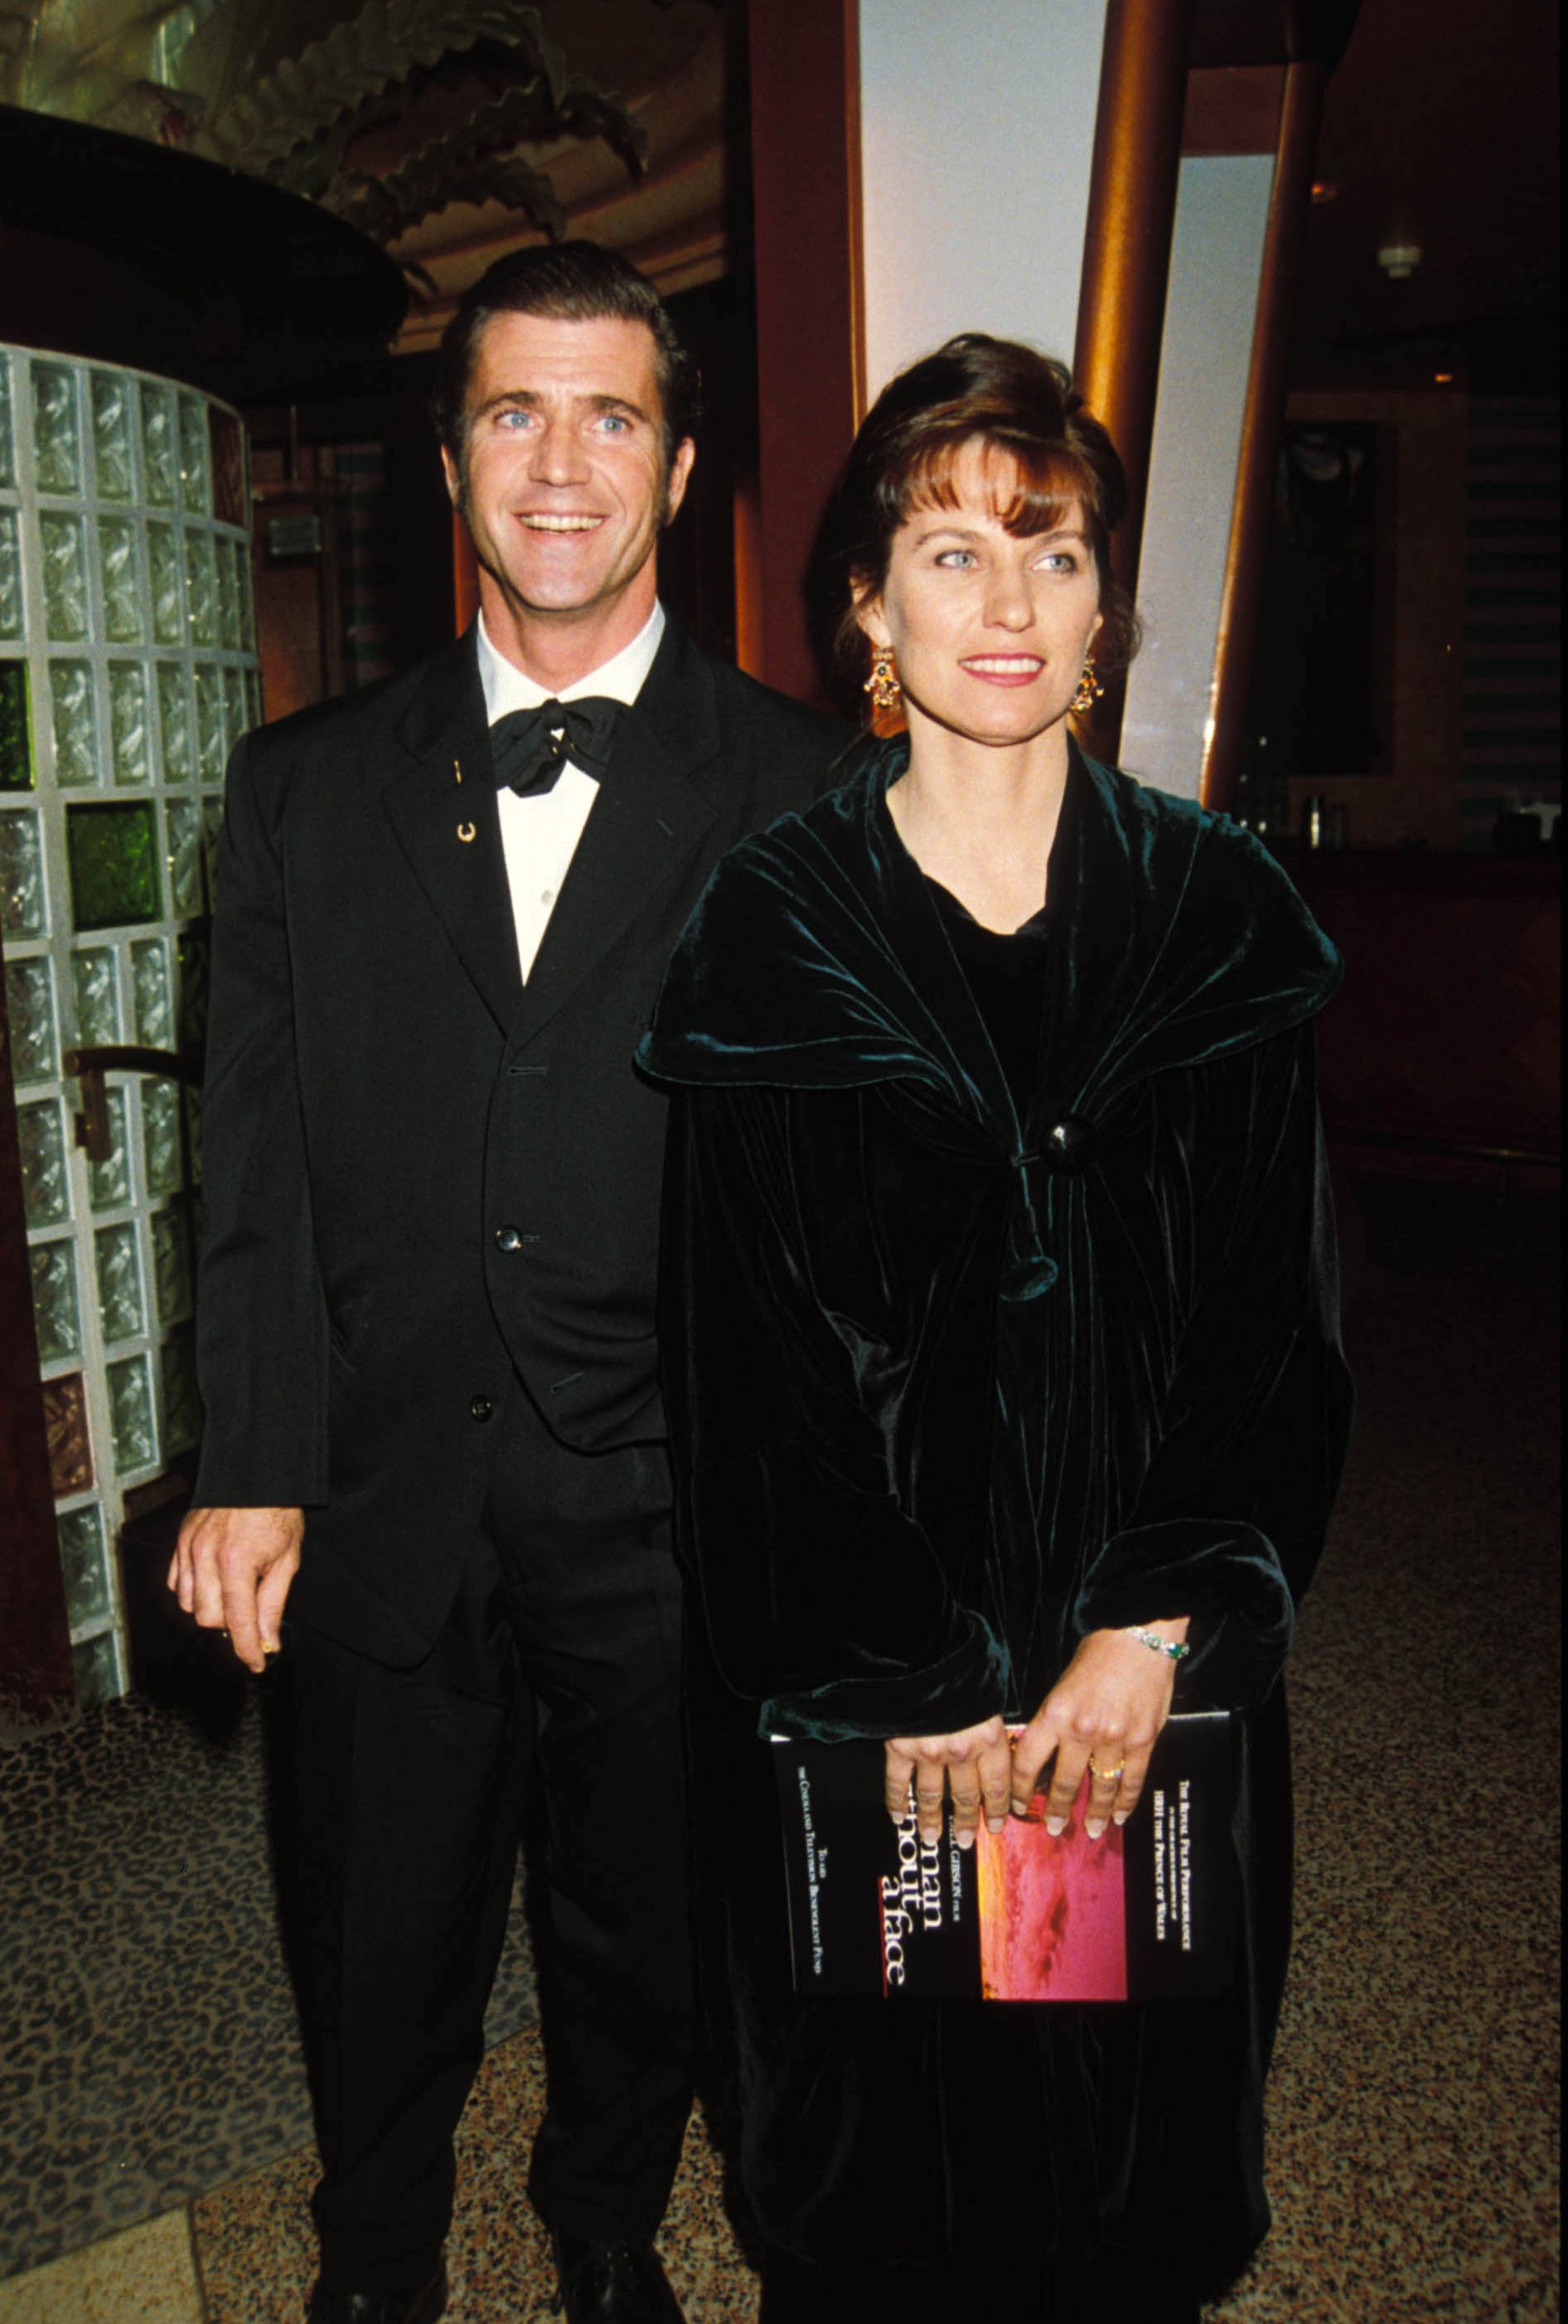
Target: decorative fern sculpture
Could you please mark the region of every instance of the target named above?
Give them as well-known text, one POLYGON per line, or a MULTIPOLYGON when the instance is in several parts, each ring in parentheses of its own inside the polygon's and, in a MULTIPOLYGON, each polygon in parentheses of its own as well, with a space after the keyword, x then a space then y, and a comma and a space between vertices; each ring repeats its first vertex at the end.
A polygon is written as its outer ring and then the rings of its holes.
POLYGON ((453 201, 501 202, 553 237, 566 230, 566 213, 549 178, 518 150, 569 138, 604 140, 635 175, 646 166, 648 135, 620 96, 572 71, 538 9, 519 0, 377 0, 257 74, 271 18, 273 50, 281 28, 266 0, 35 0, 32 10, 0 0, 0 96, 172 144, 278 183, 319 202, 385 244, 453 201), (502 94, 381 175, 353 166, 355 135, 394 117, 429 81, 477 77, 502 94))
POLYGON ((424 217, 449 203, 497 201, 527 216, 531 223, 554 238, 564 233, 567 218, 548 175, 529 164, 515 150, 521 144, 567 134, 603 135, 638 172, 647 163, 648 134, 618 97, 573 76, 558 96, 541 78, 511 90, 444 137, 430 140, 392 171, 378 177, 340 168, 327 180, 318 198, 380 242, 390 243, 424 217))
POLYGON ((370 0, 359 15, 283 62, 255 88, 210 115, 191 143, 198 151, 259 174, 269 171, 318 133, 364 111, 421 68, 431 69, 488 41, 506 49, 529 77, 542 76, 555 101, 564 94, 567 77, 565 58, 547 34, 537 9, 507 0, 370 0))
POLYGON ((476 161, 466 169, 434 168, 423 173, 408 164, 387 179, 355 172, 342 172, 330 185, 323 204, 381 244, 390 244, 423 217, 456 201, 483 203, 494 200, 521 214, 553 239, 565 232, 566 214, 547 175, 513 155, 476 161))

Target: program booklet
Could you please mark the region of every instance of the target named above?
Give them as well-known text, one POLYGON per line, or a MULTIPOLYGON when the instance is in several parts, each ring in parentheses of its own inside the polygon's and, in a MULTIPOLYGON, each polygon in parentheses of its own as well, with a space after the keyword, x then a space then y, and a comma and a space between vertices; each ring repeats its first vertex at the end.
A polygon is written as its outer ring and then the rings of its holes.
POLYGON ((1234 1946, 1231 1839, 1232 1747, 1231 1715, 1220 1711, 1172 1716, 1157 1744, 1143 1794, 1130 1820, 1093 1841, 1084 1830, 1087 1778, 1064 1835, 1054 1839, 1045 1828, 1043 1799, 994 1836, 982 1825, 972 1850, 956 1847, 948 1801, 940 1842, 923 1844, 912 1812, 896 1825, 882 1804, 883 1748, 879 1740, 830 1744, 772 1738, 782 1818, 795 1989, 804 1995, 1081 2002, 1171 1998, 1215 1994, 1230 1985, 1234 1946))

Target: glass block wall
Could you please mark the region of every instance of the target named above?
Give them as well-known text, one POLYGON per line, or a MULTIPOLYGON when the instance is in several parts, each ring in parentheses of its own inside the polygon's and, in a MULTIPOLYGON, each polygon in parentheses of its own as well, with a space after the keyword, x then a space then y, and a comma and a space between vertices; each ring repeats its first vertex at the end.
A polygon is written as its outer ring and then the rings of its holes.
POLYGON ((261 713, 251 599, 245 443, 238 415, 194 391, 144 374, 0 346, 0 907, 39 1351, 78 1699, 85 1704, 124 1692, 127 1673, 114 1552, 125 1490, 159 1476, 194 1444, 198 1421, 191 1341, 193 1263, 199 1184, 199 1099, 177 1081, 119 1073, 109 1075, 110 1156, 90 1163, 73 1136, 78 1089, 60 1072, 69 1046, 127 1043, 175 1051, 198 1047, 204 1031, 212 863, 227 750, 261 713))

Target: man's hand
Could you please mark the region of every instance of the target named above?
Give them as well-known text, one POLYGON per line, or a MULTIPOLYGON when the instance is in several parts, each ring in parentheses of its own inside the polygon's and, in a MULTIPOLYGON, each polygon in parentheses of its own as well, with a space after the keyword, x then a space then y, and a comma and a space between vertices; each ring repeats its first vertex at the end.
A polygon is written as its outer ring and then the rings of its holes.
POLYGON ((299 1565, 304 1527, 303 1510, 286 1508, 194 1508, 183 1522, 167 1579, 181 1607, 201 1626, 225 1630, 237 1657, 253 1672, 263 1671, 267 1655, 278 1651, 280 1624, 288 1592, 299 1565))

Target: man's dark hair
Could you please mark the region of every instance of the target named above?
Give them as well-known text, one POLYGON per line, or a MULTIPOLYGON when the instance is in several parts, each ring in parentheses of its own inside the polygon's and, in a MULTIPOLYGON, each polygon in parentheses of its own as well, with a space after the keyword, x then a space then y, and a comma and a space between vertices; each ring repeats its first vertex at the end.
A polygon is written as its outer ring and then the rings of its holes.
POLYGON ((575 322, 614 318, 643 323, 651 333, 667 471, 681 441, 694 432, 699 403, 696 370, 654 285, 619 254, 582 239, 515 251, 494 262, 464 294, 440 343, 435 410, 439 439, 460 466, 465 441, 466 395, 483 333, 492 318, 510 312, 575 322))

